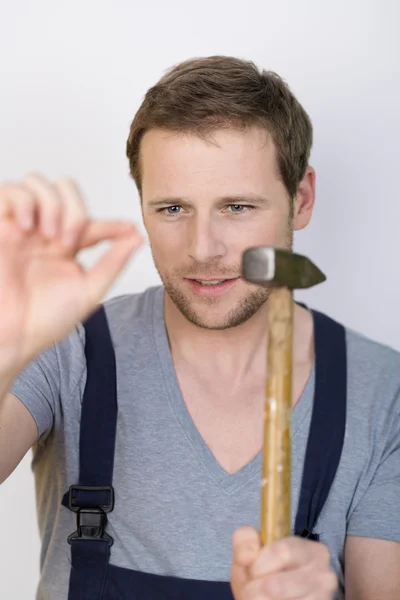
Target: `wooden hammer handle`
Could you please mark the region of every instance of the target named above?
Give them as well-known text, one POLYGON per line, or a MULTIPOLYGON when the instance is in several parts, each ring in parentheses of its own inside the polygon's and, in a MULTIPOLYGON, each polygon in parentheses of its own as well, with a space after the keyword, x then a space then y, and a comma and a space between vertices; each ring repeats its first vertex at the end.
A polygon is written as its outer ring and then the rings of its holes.
POLYGON ((291 531, 291 422, 292 400, 292 350, 293 328, 293 303, 291 290, 285 287, 273 289, 268 300, 268 349, 266 395, 264 418, 264 432, 263 465, 261 492, 261 543, 265 545, 290 535, 291 531))

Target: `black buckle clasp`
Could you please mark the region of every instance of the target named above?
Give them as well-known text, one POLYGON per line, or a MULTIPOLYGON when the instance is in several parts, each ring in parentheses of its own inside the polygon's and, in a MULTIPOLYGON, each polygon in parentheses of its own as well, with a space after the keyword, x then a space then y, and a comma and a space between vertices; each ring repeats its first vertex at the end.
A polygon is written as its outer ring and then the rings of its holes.
POLYGON ((320 534, 314 533, 307 529, 303 529, 303 530, 300 535, 300 537, 314 541, 319 542, 320 538, 320 534))
POLYGON ((72 534, 68 537, 68 543, 71 544, 73 540, 81 539, 100 540, 107 541, 110 547, 113 545, 113 538, 106 533, 105 532, 105 527, 107 523, 107 514, 100 508, 97 509, 93 508, 82 508, 77 510, 77 531, 72 534))
POLYGON ((108 521, 106 513, 111 512, 114 507, 114 489, 110 486, 90 486, 72 485, 69 490, 68 503, 68 508, 72 511, 77 513, 77 530, 67 538, 70 545, 74 540, 100 540, 108 542, 109 546, 113 546, 113 538, 104 531, 108 521), (81 492, 81 497, 79 501, 79 492, 81 492))

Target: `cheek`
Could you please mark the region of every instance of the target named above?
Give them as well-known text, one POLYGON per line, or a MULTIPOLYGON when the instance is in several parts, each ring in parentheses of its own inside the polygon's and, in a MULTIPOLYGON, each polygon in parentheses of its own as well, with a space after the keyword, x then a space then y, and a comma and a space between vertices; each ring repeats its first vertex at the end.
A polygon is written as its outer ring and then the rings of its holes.
POLYGON ((236 228, 236 232, 243 245, 268 245, 275 246, 285 241, 289 226, 288 219, 281 215, 274 213, 270 213, 267 215, 263 214, 259 214, 246 223, 242 223, 243 227, 236 228))
POLYGON ((167 224, 160 222, 151 223, 147 222, 146 227, 154 257, 159 261, 164 262, 168 261, 169 262, 174 258, 183 257, 185 248, 185 237, 181 230, 180 234, 176 227, 171 227, 171 223, 167 224))

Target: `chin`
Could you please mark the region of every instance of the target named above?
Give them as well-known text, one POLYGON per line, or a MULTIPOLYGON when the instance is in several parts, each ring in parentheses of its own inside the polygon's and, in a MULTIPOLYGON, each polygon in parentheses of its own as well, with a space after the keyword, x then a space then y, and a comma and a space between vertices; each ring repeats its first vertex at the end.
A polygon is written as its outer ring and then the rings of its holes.
POLYGON ((243 324, 256 314, 268 299, 269 291, 265 288, 252 286, 252 290, 245 293, 241 299, 233 299, 231 294, 227 293, 226 295, 217 298, 195 297, 188 291, 173 285, 169 282, 164 282, 165 289, 174 304, 185 318, 191 323, 199 328, 211 330, 224 330, 239 326, 243 324))
POLYGON ((182 310, 182 307, 178 307, 180 311, 187 320, 194 325, 202 329, 219 331, 231 328, 242 324, 243 320, 232 319, 229 313, 218 311, 214 314, 210 314, 210 311, 198 310, 191 306, 189 310, 182 310))

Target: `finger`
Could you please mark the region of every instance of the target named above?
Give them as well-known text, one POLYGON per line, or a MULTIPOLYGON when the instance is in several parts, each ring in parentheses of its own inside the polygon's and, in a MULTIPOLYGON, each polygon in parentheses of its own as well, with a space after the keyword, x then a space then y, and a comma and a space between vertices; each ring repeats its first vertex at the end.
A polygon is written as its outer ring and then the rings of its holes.
POLYGON ((54 189, 57 190, 62 202, 61 242, 65 246, 70 247, 74 246, 81 235, 87 223, 88 219, 87 209, 80 191, 77 185, 73 180, 66 178, 56 180, 53 184, 54 189))
POLYGON ((97 220, 95 221, 89 221, 82 233, 79 242, 79 249, 88 248, 100 242, 117 238, 122 236, 126 237, 129 236, 137 237, 142 244, 143 239, 134 223, 123 221, 109 221, 97 220))
POLYGON ((36 205, 38 209, 38 227, 41 234, 46 238, 51 239, 55 237, 59 231, 61 218, 61 202, 57 192, 53 187, 45 178, 38 174, 34 173, 28 175, 23 178, 22 183, 35 197, 36 205))
POLYGON ((87 287, 87 309, 89 310, 99 302, 104 296, 124 267, 131 255, 138 249, 142 242, 142 238, 137 234, 124 237, 114 242, 112 246, 97 262, 86 274, 85 278, 87 287))
POLYGON ((308 566, 293 570, 270 574, 260 579, 253 580, 254 585, 254 589, 260 590, 267 598, 285 600, 320 598, 331 598, 333 593, 337 590, 338 580, 336 575, 330 568, 320 569, 308 565, 308 566), (261 584, 259 588, 255 585, 258 581, 261 584))
POLYGON ((288 600, 306 597, 307 598, 317 590, 322 593, 320 582, 322 579, 319 573, 308 566, 297 569, 273 573, 258 579, 253 580, 253 582, 260 582, 260 588, 263 593, 269 597, 288 600))
POLYGON ((232 539, 232 544, 233 556, 231 570, 231 586, 236 598, 242 597, 240 595, 243 586, 249 581, 248 566, 256 559, 261 547, 259 533, 254 528, 248 527, 241 527, 234 532, 232 539))
MULTIPOLYGON (((242 588, 240 592, 237 596, 241 600, 278 600, 277 598, 267 593, 265 586, 265 579, 257 579, 255 580, 248 580, 242 588)), ((280 596, 279 600, 284 600, 280 596)))
POLYGON ((34 225, 35 197, 33 193, 23 186, 14 183, 10 183, 2 187, 0 206, 0 217, 10 216, 15 218, 16 221, 23 231, 28 231, 32 229, 34 225))
POLYGON ((138 247, 143 243, 143 239, 134 223, 123 221, 88 221, 81 235, 80 239, 76 240, 75 246, 68 248, 57 239, 48 242, 45 246, 41 245, 33 250, 30 247, 30 256, 34 251, 39 256, 44 253, 48 253, 54 257, 60 256, 64 257, 68 256, 73 257, 81 250, 94 246, 98 243, 108 241, 115 241, 119 238, 123 239, 131 238, 134 246, 136 241, 138 247))
POLYGON ((8 218, 11 214, 11 205, 9 195, 9 190, 10 184, 4 184, 0 186, 0 218, 3 219, 8 218))
POLYGON ((326 546, 318 542, 301 538, 296 536, 282 539, 263 547, 257 559, 251 565, 249 569, 251 577, 259 577, 275 571, 286 569, 294 569, 312 563, 328 564, 327 557, 329 557, 326 546))
POLYGON ((255 528, 244 526, 246 527, 241 527, 235 531, 232 538, 233 556, 233 562, 240 566, 247 567, 256 558, 259 553, 261 548, 259 532, 255 528))

